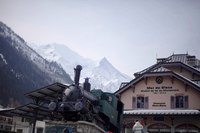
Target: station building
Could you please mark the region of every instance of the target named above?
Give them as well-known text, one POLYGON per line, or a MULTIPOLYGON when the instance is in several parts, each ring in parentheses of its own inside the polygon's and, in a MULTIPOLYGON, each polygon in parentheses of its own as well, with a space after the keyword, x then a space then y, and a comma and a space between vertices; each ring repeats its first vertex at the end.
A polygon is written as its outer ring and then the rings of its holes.
POLYGON ((200 60, 195 57, 188 54, 174 54, 166 58, 158 58, 157 63, 141 71, 134 74, 135 78, 127 83, 122 83, 119 89, 114 93, 119 96, 121 100, 124 104, 124 110, 123 133, 131 133, 132 127, 136 120, 139 120, 144 127, 144 132, 155 133, 200 133, 200 60))

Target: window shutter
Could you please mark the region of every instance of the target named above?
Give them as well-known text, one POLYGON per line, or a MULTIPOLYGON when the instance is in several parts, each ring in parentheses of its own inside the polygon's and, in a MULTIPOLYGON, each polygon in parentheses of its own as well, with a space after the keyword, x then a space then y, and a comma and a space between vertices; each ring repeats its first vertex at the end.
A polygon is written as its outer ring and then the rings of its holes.
POLYGON ((136 98, 134 96, 132 99, 132 108, 135 109, 136 105, 136 98))
POLYGON ((184 106, 187 110, 188 106, 188 96, 185 96, 184 100, 185 98, 185 106, 184 106))
POLYGON ((171 109, 174 109, 175 107, 175 105, 174 96, 171 96, 171 109))
POLYGON ((145 97, 144 108, 147 109, 148 109, 148 97, 145 97))

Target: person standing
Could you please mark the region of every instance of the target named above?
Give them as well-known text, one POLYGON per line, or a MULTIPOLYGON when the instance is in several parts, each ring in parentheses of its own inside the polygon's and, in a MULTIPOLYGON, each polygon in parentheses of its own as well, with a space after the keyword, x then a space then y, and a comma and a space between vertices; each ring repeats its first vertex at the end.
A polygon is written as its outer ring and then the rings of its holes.
POLYGON ((137 119, 134 125, 133 124, 132 132, 135 133, 143 133, 143 126, 137 119))

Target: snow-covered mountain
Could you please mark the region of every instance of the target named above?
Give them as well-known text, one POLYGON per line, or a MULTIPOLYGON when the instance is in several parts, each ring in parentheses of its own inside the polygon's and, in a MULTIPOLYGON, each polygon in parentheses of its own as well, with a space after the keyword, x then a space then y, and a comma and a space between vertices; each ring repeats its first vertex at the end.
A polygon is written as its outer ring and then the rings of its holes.
MULTIPOLYGON (((62 69, 59 65, 52 61, 50 62, 46 60, 36 52, 28 46, 26 42, 19 36, 13 31, 3 23, 1 21, 0 24, 0 36, 2 37, 2 41, 3 39, 6 40, 9 44, 10 46, 16 50, 16 52, 20 53, 23 58, 25 58, 29 61, 31 61, 35 65, 42 71, 46 74, 48 74, 55 82, 55 80, 63 83, 66 83, 66 79, 67 77, 67 81, 71 81, 70 80, 67 75, 62 69), (65 77, 65 79, 63 75, 67 76, 65 77)), ((3 48, 3 45, 6 45, 2 43, 1 47, 3 48)))
POLYGON ((5 23, 0 22, 0 104, 6 106, 14 101, 21 104, 26 102, 26 99, 24 95, 26 93, 47 85, 57 82, 64 83, 72 83, 70 76, 64 71, 62 67, 55 62, 50 62, 46 60, 27 45, 27 43, 10 28, 4 24, 5 23))
POLYGON ((86 58, 83 57, 70 49, 65 45, 59 44, 54 44, 56 43, 52 44, 41 45, 35 44, 29 44, 34 50, 38 52, 41 56, 50 61, 54 61, 61 65, 64 69, 70 75, 73 80, 74 76, 74 72, 72 68, 79 64, 82 65, 83 69, 81 72, 81 82, 83 82, 84 78, 89 77, 92 89, 101 89, 105 91, 112 92, 116 91, 119 87, 121 83, 122 82, 126 82, 131 80, 132 79, 128 76, 120 72, 115 68, 113 66, 105 57, 99 61, 94 61, 90 59, 86 58))

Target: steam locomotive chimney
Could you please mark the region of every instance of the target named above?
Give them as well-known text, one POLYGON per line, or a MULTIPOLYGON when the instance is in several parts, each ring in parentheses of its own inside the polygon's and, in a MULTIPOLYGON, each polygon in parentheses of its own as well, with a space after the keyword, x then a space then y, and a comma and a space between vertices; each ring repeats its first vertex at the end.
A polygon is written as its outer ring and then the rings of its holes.
POLYGON ((77 85, 79 85, 80 73, 82 69, 82 66, 81 65, 77 65, 76 68, 74 68, 75 77, 74 78, 75 85, 79 86, 77 85))
POLYGON ((89 78, 85 78, 85 81, 83 85, 84 90, 89 91, 90 91, 91 85, 89 82, 89 78))

